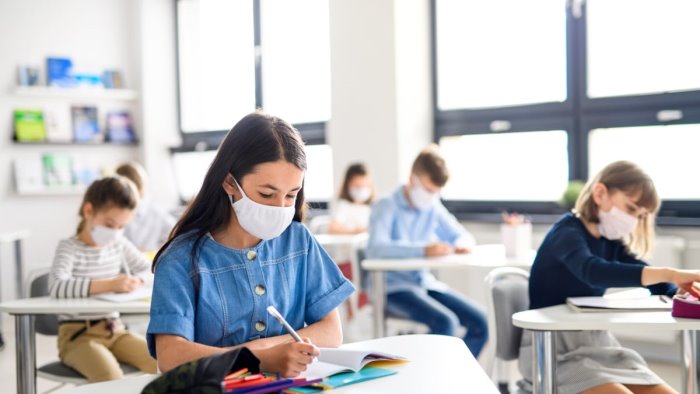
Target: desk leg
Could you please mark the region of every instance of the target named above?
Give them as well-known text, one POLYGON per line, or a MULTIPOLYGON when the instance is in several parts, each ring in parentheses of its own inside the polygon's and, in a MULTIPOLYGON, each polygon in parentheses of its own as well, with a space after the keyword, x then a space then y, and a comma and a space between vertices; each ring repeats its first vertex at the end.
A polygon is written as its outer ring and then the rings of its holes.
POLYGON ((379 270, 372 271, 371 277, 372 297, 374 321, 374 338, 380 338, 384 337, 384 312, 386 297, 385 293, 384 272, 379 270))
POLYGON ((21 246, 22 240, 18 239, 14 241, 15 264, 16 284, 16 291, 17 299, 25 298, 24 287, 24 278, 22 256, 22 244, 21 246))
POLYGON ((553 394, 558 392, 556 374, 556 340, 555 333, 550 331, 532 331, 533 355, 533 374, 532 378, 533 390, 533 394, 553 394))
POLYGON ((36 357, 35 340, 34 319, 34 315, 15 315, 16 345, 17 381, 17 394, 36 394, 36 357))
POLYGON ((685 394, 698 394, 698 375, 697 332, 696 330, 683 330, 682 333, 682 348, 681 346, 683 366, 682 370, 683 392, 685 394))

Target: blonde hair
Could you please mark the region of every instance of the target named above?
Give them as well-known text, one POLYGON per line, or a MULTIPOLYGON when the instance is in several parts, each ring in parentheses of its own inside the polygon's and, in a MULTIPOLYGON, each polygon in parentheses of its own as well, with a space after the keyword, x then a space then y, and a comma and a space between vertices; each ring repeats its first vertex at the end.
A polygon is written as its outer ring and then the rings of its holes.
POLYGON ((648 213, 639 219, 636 229, 627 237, 622 240, 629 252, 641 258, 649 256, 653 249, 655 217, 660 205, 660 200, 652 179, 640 168, 634 163, 627 161, 616 161, 608 165, 586 183, 576 202, 573 212, 583 221, 591 223, 599 223, 598 207, 593 198, 594 187, 598 184, 603 184, 611 194, 617 190, 628 195, 639 192, 640 196, 637 205, 647 209, 648 213))
POLYGON ((147 175, 145 169, 139 163, 135 162, 130 162, 122 164, 116 168, 115 173, 124 177, 130 180, 135 184, 137 188, 140 193, 144 191, 145 185, 147 181, 147 175))

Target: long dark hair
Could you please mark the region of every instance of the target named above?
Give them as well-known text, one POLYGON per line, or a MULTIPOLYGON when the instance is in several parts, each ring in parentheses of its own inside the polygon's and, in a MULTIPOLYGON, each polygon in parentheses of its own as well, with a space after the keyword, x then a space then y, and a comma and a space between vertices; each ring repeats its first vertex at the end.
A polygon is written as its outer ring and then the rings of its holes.
MULTIPOLYGON (((352 179, 357 176, 366 176, 369 174, 365 164, 361 163, 356 163, 349 165, 345 173, 344 180, 339 193, 339 198, 344 199, 351 202, 355 202, 352 198, 349 193, 349 185, 352 179)), ((374 191, 372 188, 372 193, 366 201, 358 202, 364 204, 370 204, 374 198, 374 191)))
MULTIPOLYGON (((222 185, 226 177, 230 174, 239 182, 246 175, 252 172, 257 165, 264 163, 285 160, 302 170, 306 170, 306 159, 303 142, 297 130, 282 119, 260 112, 254 112, 241 119, 228 133, 220 145, 217 153, 204 179, 201 189, 171 232, 168 241, 163 245, 155 256, 152 268, 154 272, 160 257, 174 239, 183 234, 193 231, 192 235, 194 242, 191 254, 193 272, 196 272, 198 253, 207 233, 217 230, 230 221, 232 209, 229 198, 222 185)), ((306 209, 303 184, 296 197, 294 220, 301 222, 306 209)), ((196 281, 197 275, 193 275, 196 281)))

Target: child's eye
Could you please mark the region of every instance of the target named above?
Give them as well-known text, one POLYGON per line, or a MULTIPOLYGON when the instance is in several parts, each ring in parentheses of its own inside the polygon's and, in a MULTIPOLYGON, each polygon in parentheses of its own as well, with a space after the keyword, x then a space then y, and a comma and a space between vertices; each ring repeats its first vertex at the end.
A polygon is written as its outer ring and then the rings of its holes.
POLYGON ((296 195, 287 195, 286 198, 291 199, 297 198, 296 197, 296 195))
POLYGON ((266 198, 271 198, 272 196, 272 194, 269 194, 259 193, 261 197, 266 198))

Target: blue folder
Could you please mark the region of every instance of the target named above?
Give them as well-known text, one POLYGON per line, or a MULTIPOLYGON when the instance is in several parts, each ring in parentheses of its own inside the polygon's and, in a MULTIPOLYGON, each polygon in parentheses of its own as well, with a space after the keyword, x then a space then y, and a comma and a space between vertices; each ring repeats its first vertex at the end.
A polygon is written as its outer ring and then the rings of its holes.
POLYGON ((393 375, 399 372, 387 369, 368 366, 357 372, 346 372, 333 375, 326 378, 322 382, 311 387, 302 387, 287 390, 296 393, 317 393, 324 390, 328 390, 381 377, 393 375))

